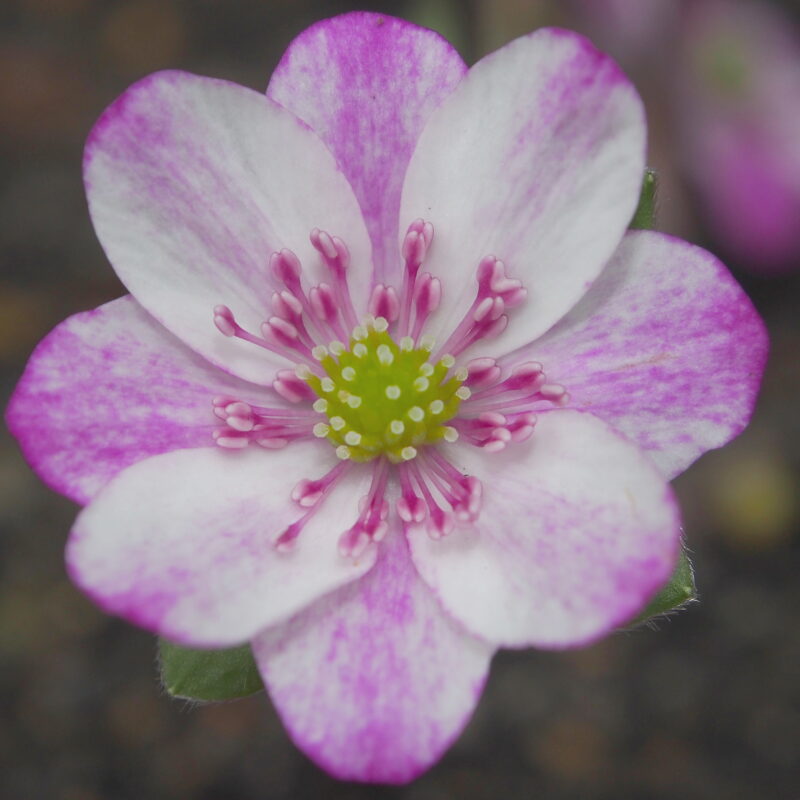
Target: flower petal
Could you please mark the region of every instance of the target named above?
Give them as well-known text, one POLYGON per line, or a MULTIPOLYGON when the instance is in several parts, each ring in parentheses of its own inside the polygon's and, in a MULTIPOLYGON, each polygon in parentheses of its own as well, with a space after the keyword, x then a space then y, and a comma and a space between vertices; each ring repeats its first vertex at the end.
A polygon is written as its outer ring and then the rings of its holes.
POLYGON ((509 363, 530 357, 543 362, 549 379, 566 385, 574 408, 586 410, 603 419, 648 451, 665 475, 672 479, 706 451, 724 445, 744 429, 752 412, 767 355, 768 341, 764 325, 746 295, 723 265, 707 251, 660 233, 641 231, 628 234, 609 265, 581 302, 543 338, 506 359, 509 363))
POLYGON ((542 414, 531 442, 491 456, 465 445, 454 449, 454 464, 483 481, 484 508, 474 526, 457 527, 445 540, 432 541, 421 524, 408 530, 413 559, 423 577, 436 592, 446 609, 475 634, 503 646, 567 647, 587 644, 632 618, 670 577, 679 553, 680 519, 669 486, 641 452, 593 416, 564 409, 542 414))
POLYGON ((314 442, 296 443, 282 451, 183 450, 156 456, 134 465, 113 479, 77 518, 67 549, 67 563, 72 579, 102 608, 180 644, 199 647, 225 647, 245 642, 263 628, 289 617, 318 597, 361 576, 373 565, 374 553, 368 551, 357 564, 338 555, 337 533, 351 527, 357 516, 357 498, 366 491, 367 470, 351 470, 325 500, 325 506, 307 522, 290 553, 278 552, 273 543, 283 529, 304 514, 289 498, 293 486, 303 477, 316 477, 334 457, 328 445, 314 442))
POLYGON ((212 414, 212 398, 226 393, 264 405, 283 405, 274 393, 261 387, 239 380, 214 367, 175 338, 128 296, 111 302, 95 310, 78 314, 61 323, 37 346, 9 404, 6 414, 8 426, 19 441, 27 460, 49 486, 83 505, 120 470, 145 458, 175 449, 214 446, 212 432, 220 423, 212 414))
POLYGON ((466 72, 466 66, 452 46, 436 33, 398 19, 374 13, 354 12, 320 22, 301 33, 289 47, 272 76, 267 94, 309 124, 333 152, 359 200, 372 241, 376 282, 395 283, 399 281, 398 217, 402 184, 409 159, 423 126, 433 109, 449 94, 466 72))
POLYGON ((641 99, 616 64, 579 35, 554 29, 542 29, 513 42, 477 63, 428 121, 410 163, 403 190, 400 226, 419 216, 430 220, 437 232, 425 268, 441 277, 444 285, 442 305, 427 331, 439 340, 446 338, 466 313, 476 294, 475 270, 482 256, 493 255, 504 261, 512 276, 521 280, 528 291, 527 301, 503 334, 490 345, 495 353, 507 352, 543 333, 574 305, 615 250, 636 208, 644 166, 645 124, 641 99))
POLYGON ((417 574, 399 529, 393 529, 381 544, 377 564, 365 578, 320 601, 284 625, 268 630, 255 639, 252 646, 267 688, 293 739, 314 761, 338 778, 381 783, 404 783, 416 777, 438 759, 464 727, 482 690, 493 648, 468 634, 446 615, 417 574))
POLYGON ((370 272, 370 244, 357 201, 329 151, 302 122, 265 96, 234 84, 178 72, 158 73, 135 84, 107 109, 94 128, 87 143, 84 172, 91 216, 98 236, 114 268, 134 297, 174 334, 211 361, 238 376, 263 383, 273 367, 286 361, 254 346, 222 336, 213 324, 212 308, 219 303, 231 307, 242 327, 257 332, 268 312, 273 281, 267 266, 271 252, 284 248, 294 250, 312 276, 323 277, 318 255, 309 242, 309 231, 316 226, 344 239, 352 255, 350 283, 359 308, 365 308, 370 272))

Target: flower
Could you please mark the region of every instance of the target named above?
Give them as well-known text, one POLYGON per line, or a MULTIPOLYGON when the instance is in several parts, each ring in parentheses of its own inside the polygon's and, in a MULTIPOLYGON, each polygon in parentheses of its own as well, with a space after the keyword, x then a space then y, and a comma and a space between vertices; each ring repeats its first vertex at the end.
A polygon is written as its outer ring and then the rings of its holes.
POLYGON ((797 269, 800 252, 800 150, 797 146, 800 128, 800 31, 780 5, 759 0, 696 0, 692 2, 616 0, 570 0, 576 22, 638 74, 651 93, 670 130, 666 138, 676 148, 671 155, 699 200, 699 210, 713 233, 739 265, 766 276, 785 274, 797 269))
POLYGON ((69 574, 102 607, 180 644, 214 649, 250 641, 264 681, 293 739, 315 761, 342 779, 406 782, 433 763, 460 732, 481 692, 491 656, 498 646, 563 648, 591 642, 632 618, 671 574, 679 549, 679 514, 667 482, 707 449, 722 445, 746 425, 764 363, 766 342, 761 322, 737 284, 711 254, 665 235, 627 230, 643 173, 645 130, 640 100, 617 66, 580 36, 544 29, 510 44, 467 70, 457 54, 436 34, 388 17, 357 12, 317 24, 295 39, 272 77, 266 96, 231 84, 177 72, 155 74, 133 86, 104 113, 86 143, 85 178, 90 210, 99 239, 130 295, 63 322, 38 346, 11 402, 7 420, 33 467, 52 487, 83 504, 66 549, 69 574))

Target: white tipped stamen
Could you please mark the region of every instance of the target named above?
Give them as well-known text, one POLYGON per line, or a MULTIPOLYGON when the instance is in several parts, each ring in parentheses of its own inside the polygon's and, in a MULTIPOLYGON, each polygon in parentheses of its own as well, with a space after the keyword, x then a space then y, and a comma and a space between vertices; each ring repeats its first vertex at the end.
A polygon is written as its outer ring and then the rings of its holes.
POLYGON ((354 381, 356 377, 356 372, 354 368, 350 366, 344 367, 341 372, 341 375, 344 380, 350 382, 354 381))
POLYGON ((411 446, 407 446, 402 449, 400 454, 403 460, 409 461, 415 458, 417 454, 417 449, 411 446))
POLYGON ((351 452, 349 447, 345 445, 341 445, 336 448, 335 452, 337 457, 341 460, 347 460, 351 457, 351 452))
POLYGON ((456 390, 455 394, 458 398, 462 400, 466 400, 470 398, 471 394, 471 391, 468 387, 462 386, 456 390))
POLYGON ((346 402, 348 406, 354 409, 359 408, 362 404, 362 398, 358 396, 350 394, 346 399, 345 403, 346 402))
POLYGON ((432 414, 436 415, 441 414, 444 410, 445 406, 443 401, 438 399, 433 401, 429 405, 429 409, 432 414))
POLYGON ((328 401, 324 398, 320 398, 313 403, 313 410, 319 413, 323 413, 327 412, 329 405, 328 401))
POLYGON ((334 416, 329 419, 331 427, 337 432, 345 427, 346 423, 345 419, 340 416, 334 416))
POLYGON ((389 324, 385 318, 381 317, 377 317, 374 322, 373 325, 374 330, 378 332, 384 332, 388 330, 389 324))
POLYGON ((423 335, 420 340, 420 348, 430 352, 434 349, 435 345, 435 340, 432 336, 428 335, 423 335))
POLYGON ((405 427, 404 423, 400 420, 393 420, 390 424, 389 428, 391 432, 395 435, 399 436, 405 431, 405 427))
POLYGON ((409 336, 403 336, 400 340, 399 345, 400 349, 405 352, 411 352, 414 348, 414 340, 409 336))
POLYGON ((348 431, 345 436, 345 440, 346 444, 351 446, 355 446, 359 445, 362 439, 362 435, 355 431, 348 431))
POLYGON ((359 342, 360 343, 355 344, 352 350, 353 354, 358 358, 364 358, 368 353, 368 348, 364 344, 359 342))
POLYGON ((386 387, 385 392, 386 397, 390 399, 398 399, 401 395, 401 390, 399 386, 395 385, 390 385, 386 387))
POLYGON ((434 369, 433 365, 428 362, 424 362, 419 369, 420 374, 424 377, 429 377, 434 374, 434 369))
POLYGON ((352 334, 352 338, 358 341, 362 341, 367 338, 368 334, 367 329, 363 326, 357 326, 353 328, 352 334))
POLYGON ((443 438, 448 442, 452 443, 458 440, 459 436, 457 429, 451 426, 443 426, 443 438))
POLYGON ((382 344, 378 346, 376 353, 380 363, 387 366, 392 364, 394 360, 394 356, 389 345, 382 344))
POLYGON ((307 380, 311 375, 311 370, 307 365, 303 364, 296 364, 294 370, 296 376, 302 380, 307 380))
POLYGON ((425 377, 420 377, 415 379, 413 383, 413 387, 420 393, 427 391, 430 385, 430 381, 425 377))
POLYGON ((323 438, 327 437, 330 432, 330 426, 321 422, 314 425, 313 429, 313 433, 315 437, 319 438, 323 438))
POLYGON ((455 376, 456 379, 463 382, 468 378, 469 372, 467 368, 461 367, 456 371, 455 376))
POLYGON ((425 415, 424 410, 418 406, 412 406, 407 413, 407 414, 410 419, 415 422, 420 422, 424 419, 425 415))
POLYGON ((331 354, 338 357, 346 350, 345 345, 341 341, 335 340, 329 343, 328 348, 331 354))
POLYGON ((317 361, 321 361, 329 354, 327 347, 320 345, 316 345, 312 350, 312 355, 317 361))
POLYGON ((333 392, 336 387, 334 381, 329 377, 323 377, 320 383, 322 390, 327 393, 333 392))
POLYGON ((449 354, 445 354, 440 360, 443 366, 449 369, 453 367, 455 363, 455 358, 449 354))

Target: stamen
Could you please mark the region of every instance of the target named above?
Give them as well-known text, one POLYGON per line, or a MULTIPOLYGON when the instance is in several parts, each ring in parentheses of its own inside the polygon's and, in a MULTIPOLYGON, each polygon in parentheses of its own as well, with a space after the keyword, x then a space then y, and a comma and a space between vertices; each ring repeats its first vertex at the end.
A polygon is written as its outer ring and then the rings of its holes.
POLYGON ((355 524, 340 537, 339 544, 339 550, 342 556, 357 559, 364 552, 371 542, 378 542, 383 539, 388 529, 386 521, 388 514, 388 505, 384 498, 385 490, 388 478, 388 462, 384 459, 380 459, 374 470, 371 485, 368 493, 362 500, 360 515, 355 524))
POLYGON ((301 480, 294 488, 291 495, 292 499, 300 506, 309 510, 287 528, 275 539, 274 546, 279 552, 289 552, 292 548, 303 528, 322 505, 322 501, 328 496, 333 488, 350 468, 349 464, 341 463, 334 466, 324 477, 314 480, 301 480))
POLYGON ((411 223, 408 229, 401 248, 405 268, 400 303, 401 307, 399 329, 402 335, 409 333, 411 306, 418 273, 432 242, 434 230, 431 224, 421 219, 417 219, 411 223))
POLYGON ((380 317, 385 319, 390 323, 396 321, 399 315, 400 309, 400 303, 394 288, 390 286, 388 287, 382 284, 377 284, 374 289, 369 302, 368 309, 369 313, 376 317, 380 317))
POLYGON ((309 237, 312 245, 319 253, 330 272, 333 279, 334 289, 342 312, 345 319, 350 326, 355 325, 357 319, 347 281, 347 271, 350 261, 350 254, 345 244, 339 237, 333 236, 314 227, 309 237))

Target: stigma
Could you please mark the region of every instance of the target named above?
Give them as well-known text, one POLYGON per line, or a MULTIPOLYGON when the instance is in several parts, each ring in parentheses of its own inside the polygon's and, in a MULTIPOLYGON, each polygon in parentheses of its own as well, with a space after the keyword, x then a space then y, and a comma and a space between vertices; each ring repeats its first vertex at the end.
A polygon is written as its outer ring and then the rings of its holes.
POLYGON ((422 447, 444 441, 454 441, 459 437, 456 428, 447 424, 457 414, 462 399, 469 398, 471 391, 463 385, 467 372, 453 372, 455 358, 447 354, 434 362, 430 361, 432 342, 424 341, 417 347, 411 336, 403 336, 398 343, 388 334, 389 322, 385 317, 369 317, 353 329, 347 345, 337 340, 312 351, 324 371, 322 376, 305 367, 298 367, 297 376, 306 381, 316 396, 313 408, 326 418, 314 425, 314 435, 330 441, 340 459, 364 462, 383 456, 395 464, 414 459, 422 447))

